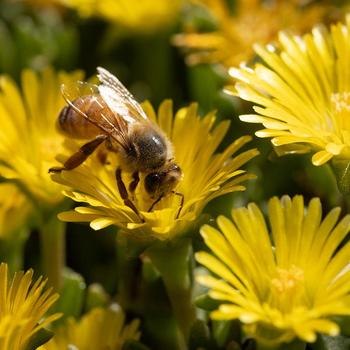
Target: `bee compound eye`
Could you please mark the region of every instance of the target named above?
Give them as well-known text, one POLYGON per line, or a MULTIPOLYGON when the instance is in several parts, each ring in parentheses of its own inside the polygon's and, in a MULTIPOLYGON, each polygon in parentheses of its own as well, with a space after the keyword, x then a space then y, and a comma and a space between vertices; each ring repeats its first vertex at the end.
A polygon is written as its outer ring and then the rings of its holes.
POLYGON ((164 177, 162 174, 158 173, 149 173, 145 178, 145 187, 146 191, 150 194, 152 194, 156 193, 164 177))

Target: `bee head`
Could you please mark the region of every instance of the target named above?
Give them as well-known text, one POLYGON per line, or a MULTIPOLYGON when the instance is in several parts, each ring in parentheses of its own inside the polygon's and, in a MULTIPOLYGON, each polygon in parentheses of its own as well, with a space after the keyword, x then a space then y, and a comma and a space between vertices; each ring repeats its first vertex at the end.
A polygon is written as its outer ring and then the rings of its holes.
POLYGON ((171 192, 176 186, 181 179, 182 175, 182 172, 179 166, 174 162, 169 163, 163 168, 159 170, 148 174, 145 178, 145 188, 148 194, 150 194, 152 198, 156 198, 162 195, 165 195, 171 192))

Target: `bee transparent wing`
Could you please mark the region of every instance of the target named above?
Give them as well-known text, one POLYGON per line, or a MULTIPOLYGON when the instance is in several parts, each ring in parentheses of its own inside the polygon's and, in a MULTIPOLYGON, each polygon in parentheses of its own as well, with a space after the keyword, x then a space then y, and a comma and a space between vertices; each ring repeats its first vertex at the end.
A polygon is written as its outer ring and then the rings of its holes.
POLYGON ((91 95, 95 95, 99 94, 98 86, 93 84, 82 81, 76 81, 76 82, 69 84, 62 84, 61 87, 61 92, 66 102, 70 105, 78 98, 84 96, 91 95))
MULTIPOLYGON (((106 113, 104 105, 101 105, 98 99, 100 96, 99 86, 93 84, 81 81, 70 84, 61 84, 61 91, 64 99, 71 107, 74 110, 91 123, 112 137, 123 147, 127 147, 127 141, 128 127, 126 121, 113 114, 115 113, 106 113), (96 103, 95 107, 100 105, 99 117, 101 117, 101 121, 99 122, 91 118, 83 111, 78 108, 74 103, 75 100, 84 96, 96 96, 96 103)), ((110 108, 108 104, 106 105, 110 108)))
POLYGON ((140 105, 135 99, 132 95, 118 79, 104 68, 98 67, 97 69, 98 73, 98 77, 101 83, 98 87, 100 93, 111 110, 119 115, 123 118, 129 123, 138 122, 151 122, 147 116, 140 105))

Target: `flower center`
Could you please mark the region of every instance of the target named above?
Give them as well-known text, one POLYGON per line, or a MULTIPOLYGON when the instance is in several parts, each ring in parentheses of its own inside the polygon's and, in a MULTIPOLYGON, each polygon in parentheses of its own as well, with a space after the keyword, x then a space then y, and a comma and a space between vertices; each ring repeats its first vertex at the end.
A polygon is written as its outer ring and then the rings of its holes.
POLYGON ((293 264, 289 269, 277 268, 276 271, 276 276, 271 281, 271 302, 282 311, 288 311, 294 307, 298 302, 304 290, 304 271, 293 264))
POLYGON ((273 287, 280 293, 287 293, 292 292, 296 289, 299 284, 300 281, 303 281, 304 277, 304 271, 299 268, 293 265, 289 270, 284 269, 280 268, 277 268, 277 278, 272 279, 271 284, 272 282, 273 287))

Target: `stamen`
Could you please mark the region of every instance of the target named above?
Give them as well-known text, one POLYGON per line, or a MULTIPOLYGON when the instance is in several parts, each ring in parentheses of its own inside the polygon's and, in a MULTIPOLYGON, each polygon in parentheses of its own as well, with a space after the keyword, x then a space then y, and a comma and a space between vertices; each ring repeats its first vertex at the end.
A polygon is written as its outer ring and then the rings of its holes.
POLYGON ((340 113, 346 111, 346 112, 350 112, 350 92, 344 92, 340 93, 335 93, 331 95, 331 100, 334 111, 340 113))
POLYGON ((272 279, 271 283, 274 288, 275 288, 277 292, 282 293, 293 293, 304 279, 304 271, 299 268, 293 265, 292 266, 289 270, 278 268, 277 269, 277 278, 272 279))
MULTIPOLYGON (((343 92, 339 93, 335 93, 331 95, 331 108, 332 108, 330 117, 331 121, 331 127, 328 125, 332 131, 336 133, 345 144, 348 137, 346 135, 344 140, 343 138, 344 136, 343 132, 346 130, 350 130, 350 92, 343 92)), ((334 140, 331 141, 334 142, 334 140)))
POLYGON ((300 296, 302 296, 304 291, 304 271, 293 264, 289 269, 285 269, 279 268, 276 269, 276 277, 271 280, 271 286, 270 303, 272 303, 283 312, 287 312, 295 307, 300 301, 300 296))

